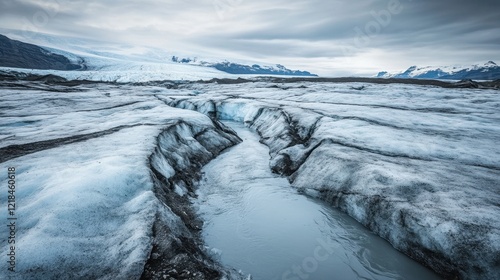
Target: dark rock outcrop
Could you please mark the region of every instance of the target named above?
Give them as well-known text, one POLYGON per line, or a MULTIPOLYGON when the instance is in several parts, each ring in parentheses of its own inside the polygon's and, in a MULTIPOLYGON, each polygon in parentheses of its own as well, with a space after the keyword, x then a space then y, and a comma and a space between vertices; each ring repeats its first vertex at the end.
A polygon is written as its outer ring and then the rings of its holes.
POLYGON ((19 41, 9 39, 9 38, 0 34, 0 66, 3 67, 22 68, 29 69, 56 70, 78 70, 84 68, 82 59, 82 64, 73 64, 67 57, 53 53, 36 45, 24 43, 19 41))

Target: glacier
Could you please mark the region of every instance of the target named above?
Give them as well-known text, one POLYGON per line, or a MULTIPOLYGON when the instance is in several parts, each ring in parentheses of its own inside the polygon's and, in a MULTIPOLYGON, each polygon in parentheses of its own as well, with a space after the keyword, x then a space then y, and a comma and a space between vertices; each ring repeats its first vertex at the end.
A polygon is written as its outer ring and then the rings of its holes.
POLYGON ((264 83, 253 83, 244 87, 232 85, 220 86, 191 86, 199 93, 194 97, 164 97, 165 102, 174 107, 194 110, 223 119, 240 121, 259 132, 262 141, 270 148, 270 166, 272 170, 287 177, 293 186, 306 194, 322 199, 342 210, 391 243, 394 247, 436 271, 446 278, 479 279, 495 279, 500 275, 500 233, 499 150, 496 144, 500 136, 498 107, 500 103, 497 91, 466 90, 456 89, 452 90, 425 86, 303 83, 284 89, 264 83), (365 91, 353 90, 365 85, 365 91))
POLYGON ((202 176, 197 187, 197 197, 194 201, 194 205, 204 222, 202 233, 204 242, 214 251, 223 264, 250 273, 253 280, 263 280, 332 279, 332 275, 337 279, 404 279, 408 280, 433 279, 441 279, 435 273, 394 249, 388 242, 377 236, 345 213, 333 208, 329 204, 302 194, 290 186, 286 178, 272 172, 269 166, 269 148, 260 142, 259 135, 239 122, 223 121, 239 135, 243 142, 229 149, 202 168, 202 176))
MULTIPOLYGON (((19 188, 17 194, 19 215, 22 220, 17 235, 19 261, 16 273, 20 279, 56 279, 82 278, 105 279, 160 279, 169 277, 180 279, 240 279, 243 275, 218 263, 206 249, 200 237, 202 221, 195 213, 190 202, 196 195, 196 185, 202 167, 226 149, 239 143, 241 138, 218 120, 230 120, 242 123, 256 131, 262 143, 269 147, 269 169, 289 180, 292 187, 305 195, 320 199, 344 212, 392 244, 395 248, 447 278, 472 279, 494 279, 500 277, 500 148, 496 145, 500 136, 499 91, 482 89, 453 89, 434 86, 395 84, 297 82, 287 84, 270 81, 257 80, 238 84, 206 83, 181 83, 170 89, 159 83, 140 84, 85 83, 74 86, 53 85, 42 82, 2 82, 0 89, 0 161, 3 171, 9 166, 16 166, 19 188)), ((2 250, 6 250, 6 228, 1 230, 2 250)), ((7 213, 1 211, 0 219, 6 220, 7 213)), ((3 263, 8 259, 4 253, 0 258, 3 263)), ((2 192, 0 198, 6 202, 6 193, 2 192)), ((5 183, 6 173, 0 176, 5 183)))
MULTIPOLYGON (((35 87, 23 90, 1 88, 0 159, 2 169, 12 166, 17 169, 18 188, 16 195, 18 222, 16 246, 18 263, 13 279, 140 279, 145 267, 179 268, 181 263, 185 270, 178 273, 188 273, 199 279, 211 279, 231 274, 212 261, 196 244, 200 242, 195 227, 198 222, 189 211, 187 205, 170 203, 165 196, 172 197, 176 188, 188 189, 197 168, 215 156, 223 149, 239 142, 237 136, 209 118, 196 112, 172 108, 135 88, 95 85, 73 88, 67 92, 58 92, 52 87, 35 87), (153 261, 161 257, 161 261, 153 261)), ((2 226, 2 252, 7 250, 7 228, 2 226)), ((7 278, 9 271, 1 270, 0 278, 7 278)), ((7 211, 1 211, 0 218, 7 221, 7 211)), ((2 206, 6 200, 6 192, 1 192, 2 206)), ((2 253, 1 262, 7 262, 8 256, 2 253)), ((6 172, 0 177, 5 181, 6 172)))
POLYGON ((56 75, 69 80, 83 80, 124 83, 136 83, 153 81, 176 80, 192 81, 216 78, 236 78, 240 76, 254 77, 259 75, 290 76, 317 76, 306 71, 291 70, 281 65, 258 64, 237 60, 233 62, 218 58, 205 58, 201 61, 195 62, 196 58, 179 60, 168 51, 151 47, 140 47, 73 37, 60 36, 22 30, 16 30, 0 28, 0 33, 6 34, 8 37, 0 34, 0 71, 7 72, 15 71, 33 75, 56 75))

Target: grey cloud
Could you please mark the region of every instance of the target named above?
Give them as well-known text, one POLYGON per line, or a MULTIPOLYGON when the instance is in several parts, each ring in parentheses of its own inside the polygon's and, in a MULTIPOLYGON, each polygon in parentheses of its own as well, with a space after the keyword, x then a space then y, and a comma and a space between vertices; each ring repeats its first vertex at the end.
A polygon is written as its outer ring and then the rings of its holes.
MULTIPOLYGON (((169 48, 182 48, 201 55, 207 52, 218 54, 223 58, 227 54, 266 61, 297 61, 302 58, 301 65, 307 65, 308 61, 326 58, 340 63, 346 55, 359 62, 376 52, 377 65, 383 70, 402 66, 403 61, 413 61, 412 64, 432 63, 437 65, 452 62, 457 64, 500 59, 497 49, 500 44, 500 2, 496 0, 471 1, 461 0, 421 1, 399 0, 402 6, 401 13, 392 15, 388 26, 381 26, 366 44, 357 45, 358 35, 355 28, 362 30, 375 20, 372 14, 387 9, 388 3, 395 0, 362 0, 358 1, 340 0, 276 0, 272 1, 254 0, 170 0, 166 1, 154 0, 141 1, 123 0, 96 1, 92 0, 11 0, 0 3, 0 23, 2 27, 21 29, 34 14, 52 2, 59 6, 57 14, 46 24, 37 29, 42 32, 85 37, 128 43, 151 45, 169 48)), ((373 65, 366 66, 371 69, 373 65)))

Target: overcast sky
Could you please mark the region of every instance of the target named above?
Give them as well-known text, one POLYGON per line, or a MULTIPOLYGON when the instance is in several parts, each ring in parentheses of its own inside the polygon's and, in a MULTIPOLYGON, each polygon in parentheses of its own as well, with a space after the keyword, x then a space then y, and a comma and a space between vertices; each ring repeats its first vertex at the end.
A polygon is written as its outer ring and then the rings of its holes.
POLYGON ((174 52, 178 50, 224 58, 237 58, 259 62, 280 63, 292 68, 296 68, 330 76, 361 74, 365 75, 384 70, 394 71, 403 70, 412 65, 439 65, 483 63, 492 60, 500 63, 500 0, 356 0, 142 0, 0 0, 0 28, 25 29, 53 34, 75 36, 116 42, 159 47, 174 52))

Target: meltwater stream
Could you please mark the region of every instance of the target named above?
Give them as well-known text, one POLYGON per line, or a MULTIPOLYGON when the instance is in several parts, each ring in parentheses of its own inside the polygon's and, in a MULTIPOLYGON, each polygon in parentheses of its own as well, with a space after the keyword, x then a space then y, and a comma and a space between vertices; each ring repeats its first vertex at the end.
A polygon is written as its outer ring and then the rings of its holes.
POLYGON ((391 247, 389 243, 375 235, 347 215, 321 202, 299 194, 289 184, 287 180, 270 172, 268 148, 259 142, 259 136, 239 123, 225 122, 245 141, 230 149, 204 167, 198 193, 199 197, 195 203, 198 207, 199 213, 205 221, 203 235, 206 244, 220 259, 223 264, 251 275, 253 280, 296 279, 438 279, 434 273, 391 247))

